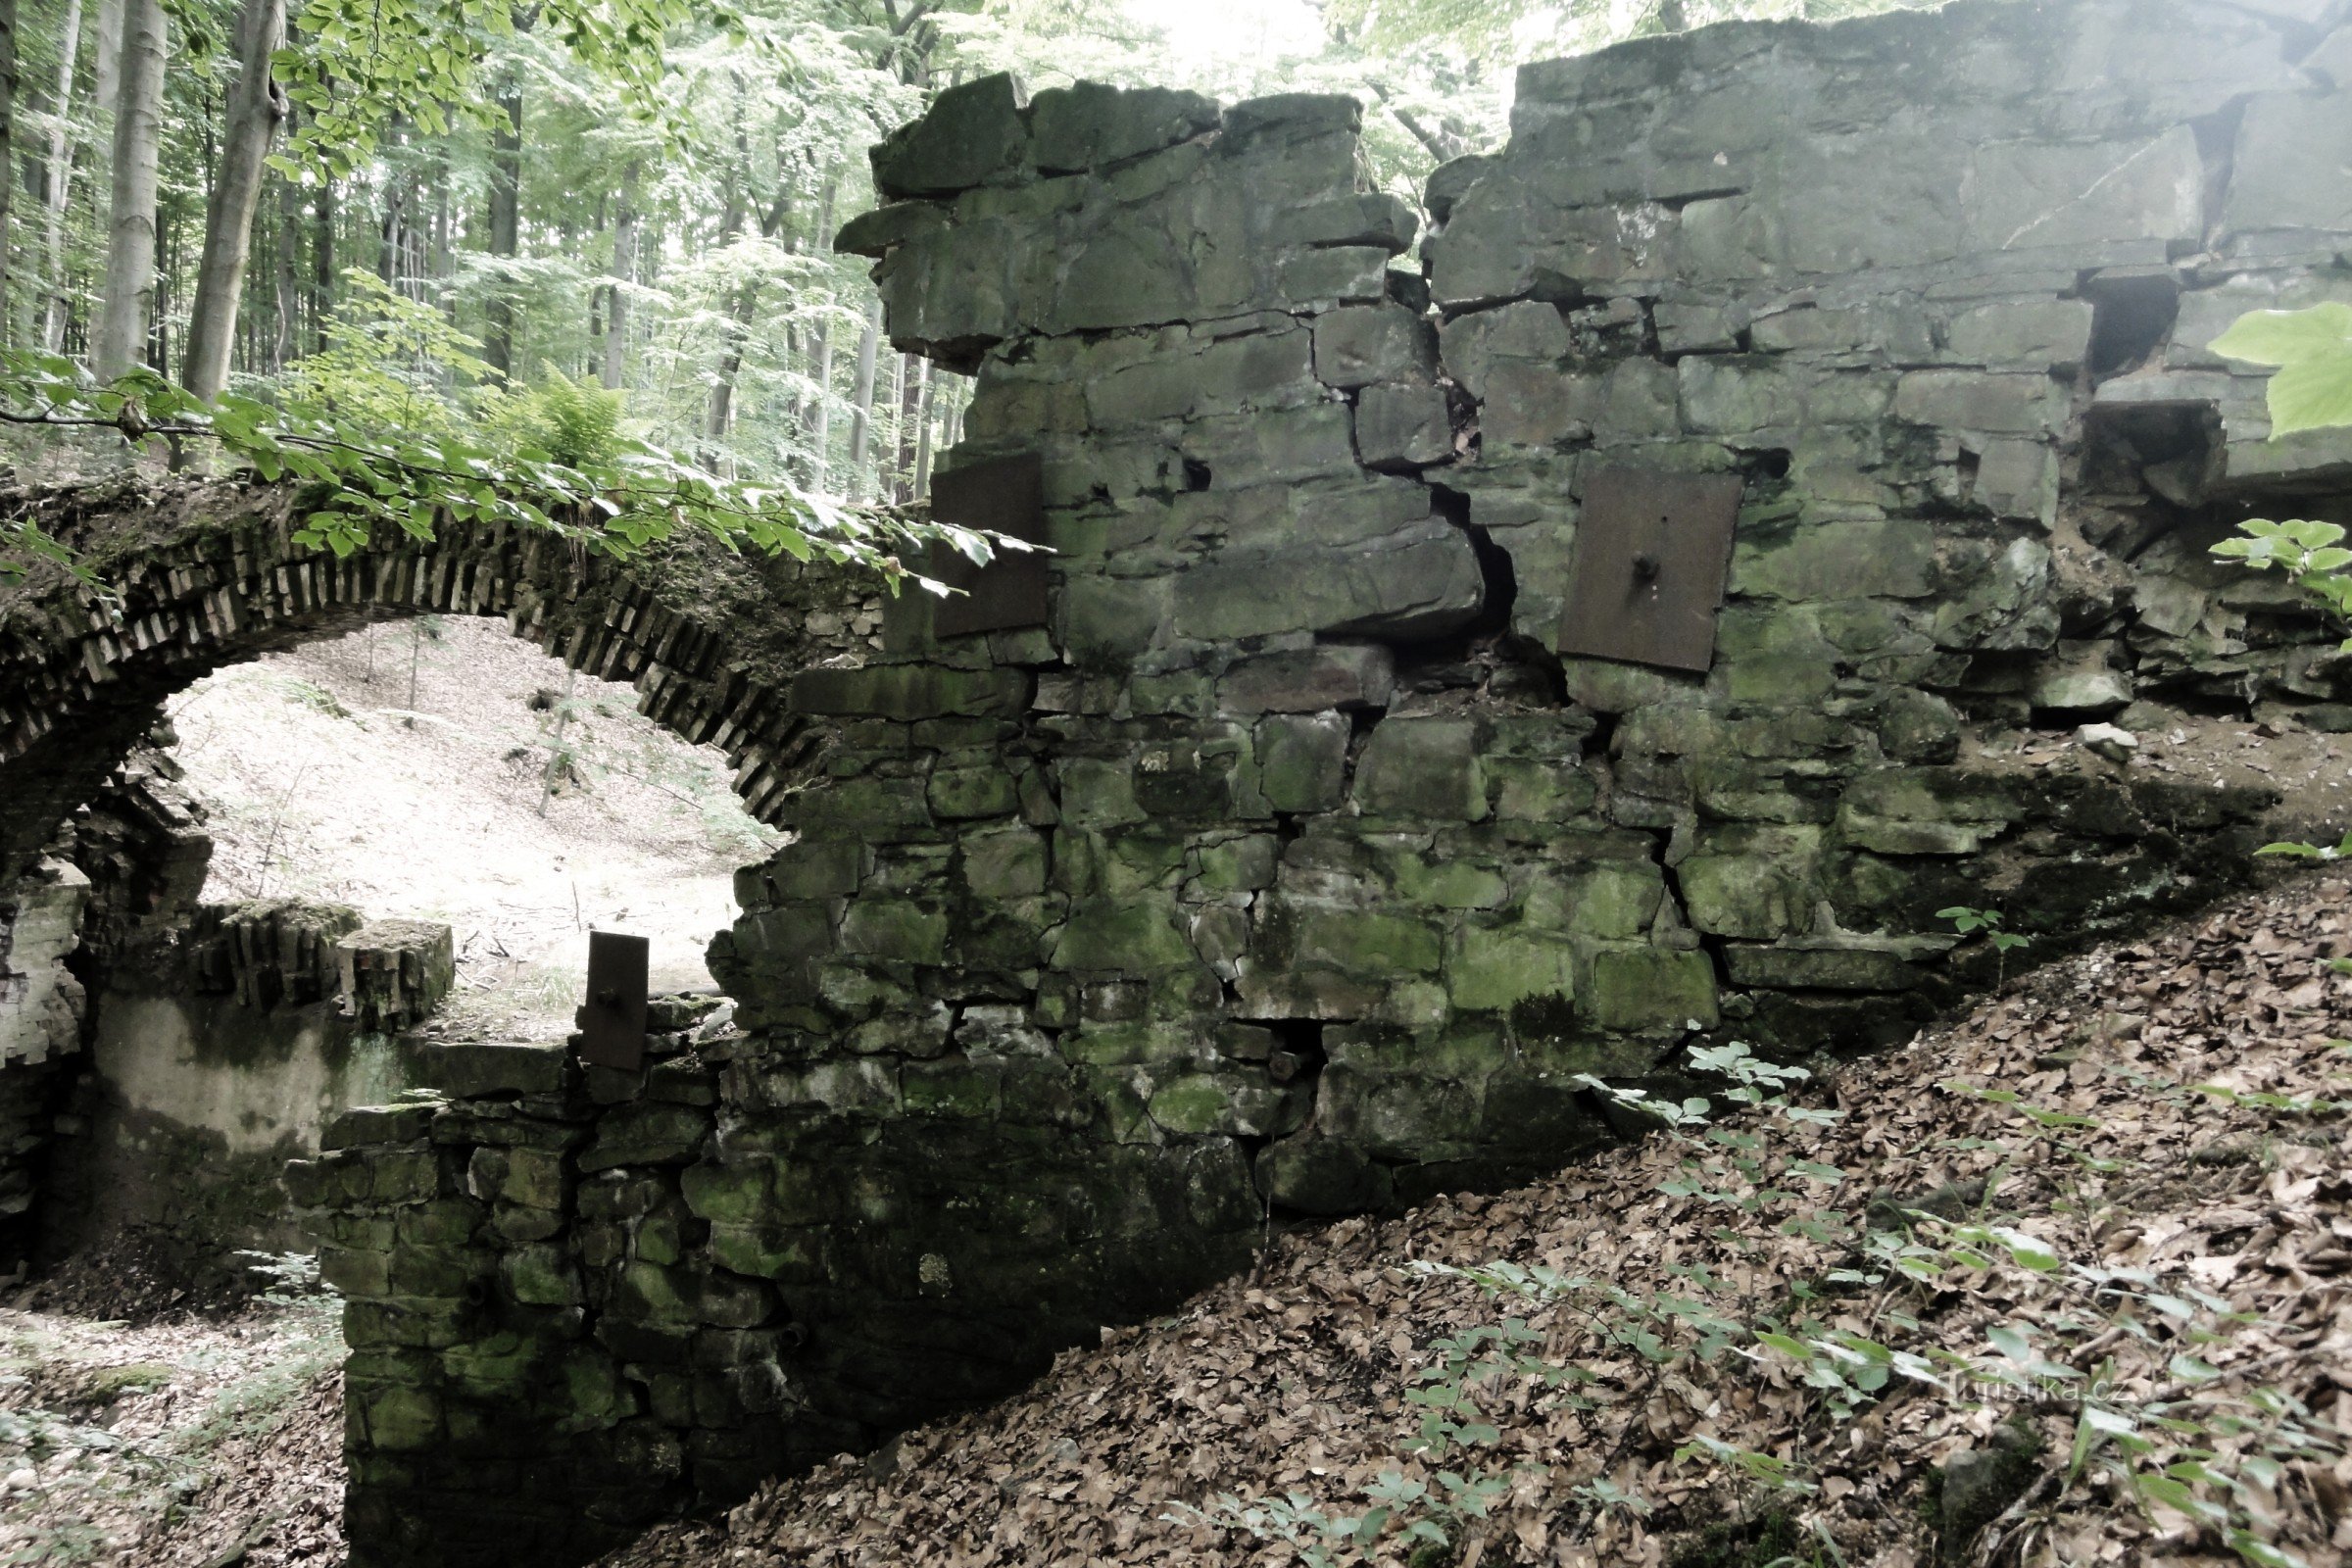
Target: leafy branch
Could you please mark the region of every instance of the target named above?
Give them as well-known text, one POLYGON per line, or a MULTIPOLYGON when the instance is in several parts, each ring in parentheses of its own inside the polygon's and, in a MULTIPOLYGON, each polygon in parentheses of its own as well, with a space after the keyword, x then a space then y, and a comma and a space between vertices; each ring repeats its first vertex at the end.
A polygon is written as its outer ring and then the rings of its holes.
MULTIPOLYGON (((205 445, 265 480, 302 485, 304 517, 296 542, 347 558, 385 524, 427 542, 443 520, 552 531, 620 560, 682 531, 705 533, 729 549, 869 569, 881 575, 894 594, 908 580, 941 595, 950 590, 904 564, 935 541, 945 541, 973 561, 986 562, 995 547, 1027 548, 1016 541, 889 511, 848 508, 786 483, 768 485, 715 477, 680 456, 612 430, 597 451, 551 452, 527 441, 504 452, 438 428, 385 434, 323 411, 278 409, 233 393, 206 402, 144 368, 99 383, 63 356, 0 350, 0 423, 53 430, 112 431, 135 446, 160 439, 182 461, 191 443, 205 445)), ((30 516, 0 517, 0 582, 22 578, 43 561, 92 575, 30 516)))

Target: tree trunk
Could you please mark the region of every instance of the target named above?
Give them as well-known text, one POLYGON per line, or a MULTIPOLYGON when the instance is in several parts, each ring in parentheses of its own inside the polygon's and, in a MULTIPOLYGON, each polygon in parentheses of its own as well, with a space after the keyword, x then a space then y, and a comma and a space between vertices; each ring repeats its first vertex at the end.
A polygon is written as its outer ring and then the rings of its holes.
POLYGON ((160 0, 124 0, 119 93, 114 126, 110 234, 102 311, 92 349, 92 368, 103 380, 120 376, 138 363, 146 347, 156 287, 158 172, 167 26, 160 0))
POLYGON ((229 98, 219 176, 208 202, 206 231, 184 355, 184 385, 200 398, 215 398, 226 385, 245 273, 250 260, 254 220, 264 184, 267 154, 288 103, 271 75, 271 60, 284 39, 285 0, 245 0, 240 23, 238 78, 229 98))
MULTIPOLYGON (((510 86, 500 101, 505 120, 492 134, 492 175, 489 198, 490 252, 494 257, 511 261, 519 254, 519 187, 521 165, 523 104, 519 84, 510 86)), ((484 361, 503 377, 513 377, 514 312, 507 281, 502 275, 485 310, 484 361)))
POLYGON ((927 359, 920 362, 918 371, 921 380, 916 450, 913 462, 909 500, 919 502, 927 498, 934 452, 934 416, 936 372, 927 359))
POLYGON ((44 268, 46 301, 40 347, 54 354, 62 341, 68 306, 65 289, 65 222, 72 181, 73 154, 71 131, 72 91, 77 58, 82 15, 81 0, 69 0, 59 46, 58 85, 54 105, 56 117, 50 135, 45 196, 46 218, 44 268))
POLYGON ((880 326, 881 305, 877 295, 870 305, 859 340, 853 397, 853 419, 848 466, 847 499, 854 501, 861 498, 866 476, 866 458, 874 391, 876 352, 880 326))
POLYGON ((16 94, 19 83, 16 0, 0 0, 0 323, 14 319, 7 306, 9 277, 8 261, 11 245, 10 221, 12 213, 15 179, 13 126, 16 94))
POLYGON ((899 389, 898 445, 896 471, 893 476, 895 497, 902 503, 913 501, 917 493, 916 464, 920 443, 918 431, 923 406, 924 372, 930 362, 903 354, 900 358, 899 389))
POLYGON ((314 263, 310 306, 316 353, 324 354, 329 346, 329 324, 333 308, 335 195, 332 177, 328 176, 322 180, 315 208, 313 258, 314 263))
POLYGON ((631 303, 628 290, 635 284, 636 243, 636 190, 639 169, 633 161, 625 171, 614 213, 612 277, 609 290, 602 381, 609 390, 622 387, 625 372, 631 303))
POLYGON ((102 130, 108 125, 120 100, 122 56, 127 0, 99 0, 94 15, 92 106, 102 130))

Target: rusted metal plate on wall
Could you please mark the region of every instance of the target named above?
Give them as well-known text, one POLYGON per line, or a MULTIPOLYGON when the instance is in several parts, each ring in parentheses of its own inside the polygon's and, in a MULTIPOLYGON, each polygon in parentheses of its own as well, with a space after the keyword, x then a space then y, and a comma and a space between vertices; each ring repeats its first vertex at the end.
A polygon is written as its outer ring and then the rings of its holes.
POLYGON ((579 1053, 584 1062, 631 1072, 642 1066, 647 1043, 648 1014, 649 938, 603 931, 590 932, 586 1002, 578 1011, 581 1039, 579 1053))
POLYGON ((1586 473, 1574 561, 1556 645, 1558 652, 1704 673, 1711 663, 1716 615, 1722 602, 1742 485, 1737 474, 1686 474, 1611 466, 1586 473))
MULTIPOLYGON (((1001 550, 987 565, 977 564, 946 543, 933 545, 928 575, 963 592, 932 603, 932 630, 937 638, 1040 625, 1048 620, 1048 575, 1043 553, 1001 550)), ((935 475, 932 487, 932 518, 966 528, 996 532, 1039 546, 1046 544, 1041 460, 1035 453, 983 462, 935 475)))

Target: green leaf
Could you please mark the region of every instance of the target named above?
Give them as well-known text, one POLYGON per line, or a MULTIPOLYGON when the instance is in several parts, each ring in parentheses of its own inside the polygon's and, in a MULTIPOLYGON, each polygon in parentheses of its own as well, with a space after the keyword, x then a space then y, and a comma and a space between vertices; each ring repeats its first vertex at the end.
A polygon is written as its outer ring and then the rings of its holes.
POLYGON ((2286 364, 2274 373, 2268 388, 2268 405, 2273 427, 2272 441, 2309 430, 2352 424, 2352 347, 2328 358, 2301 360, 2286 364))
POLYGON ((2257 310, 2242 316, 2209 345, 2211 351, 2226 358, 2274 367, 2316 356, 2352 351, 2352 306, 2331 302, 2301 310, 2257 310))

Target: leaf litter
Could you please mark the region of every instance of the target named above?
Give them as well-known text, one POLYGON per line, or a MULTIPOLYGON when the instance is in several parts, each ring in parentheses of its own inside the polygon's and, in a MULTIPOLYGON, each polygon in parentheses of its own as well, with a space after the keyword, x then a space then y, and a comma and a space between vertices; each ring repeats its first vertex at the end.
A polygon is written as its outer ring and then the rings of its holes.
POLYGON ((2344 1136, 2352 1093, 2352 980, 2329 965, 2352 956, 2344 879, 2311 876, 2231 903, 2158 935, 2049 965, 1911 1043, 1790 1086, 1788 1114, 1717 1119, 1705 1133, 1650 1137, 1509 1194, 1442 1199, 1385 1223, 1357 1219, 1276 1239, 1253 1269, 1161 1320, 1104 1331, 1015 1396, 766 1487, 719 1520, 664 1526, 606 1558, 606 1568, 1376 1563, 1453 1564, 1932 1563, 2340 1565, 2352 1545, 2352 1154, 2344 1136), (1992 1474, 2004 1449, 2030 1458, 1985 1505, 1966 1501, 1960 1477, 1992 1474))

